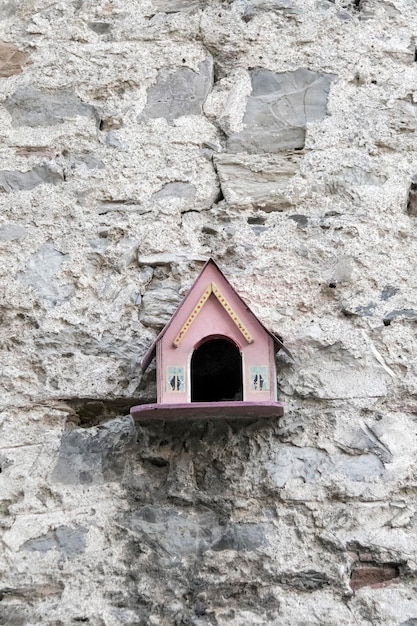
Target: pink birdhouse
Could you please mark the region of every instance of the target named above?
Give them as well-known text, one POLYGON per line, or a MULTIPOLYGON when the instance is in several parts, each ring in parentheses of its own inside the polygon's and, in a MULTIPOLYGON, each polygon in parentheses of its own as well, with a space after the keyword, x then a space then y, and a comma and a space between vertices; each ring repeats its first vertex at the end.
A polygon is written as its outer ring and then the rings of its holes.
POLYGON ((156 355, 157 403, 131 407, 131 415, 139 420, 160 419, 192 419, 218 417, 278 417, 283 415, 283 404, 277 401, 275 352, 281 348, 291 356, 280 339, 267 330, 236 292, 212 259, 209 259, 178 309, 147 352, 142 364, 142 371, 146 370, 156 355))

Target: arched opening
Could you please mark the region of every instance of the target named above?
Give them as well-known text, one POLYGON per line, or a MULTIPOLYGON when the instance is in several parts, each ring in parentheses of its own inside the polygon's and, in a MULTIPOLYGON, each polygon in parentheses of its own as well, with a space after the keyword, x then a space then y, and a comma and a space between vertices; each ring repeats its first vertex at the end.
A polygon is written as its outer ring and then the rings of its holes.
POLYGON ((205 342, 193 352, 191 363, 191 402, 210 402, 242 400, 243 398, 242 358, 239 350, 232 342, 225 339, 217 338, 205 342))

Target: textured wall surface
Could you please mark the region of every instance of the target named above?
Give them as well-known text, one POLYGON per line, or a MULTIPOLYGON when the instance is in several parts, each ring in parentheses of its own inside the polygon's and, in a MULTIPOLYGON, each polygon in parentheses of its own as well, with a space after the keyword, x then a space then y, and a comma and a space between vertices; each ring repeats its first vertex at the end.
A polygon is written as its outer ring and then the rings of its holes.
POLYGON ((62 626, 86 622, 92 626, 357 625, 414 626, 417 622, 417 439, 417 240, 417 81, 415 0, 0 0, 0 362, 1 366, 0 467, 0 624, 62 626), (279 396, 286 404, 285 417, 265 423, 201 422, 189 425, 135 425, 127 414, 131 405, 155 399, 154 369, 141 378, 138 363, 210 255, 266 326, 283 337, 295 360, 278 353, 279 396))

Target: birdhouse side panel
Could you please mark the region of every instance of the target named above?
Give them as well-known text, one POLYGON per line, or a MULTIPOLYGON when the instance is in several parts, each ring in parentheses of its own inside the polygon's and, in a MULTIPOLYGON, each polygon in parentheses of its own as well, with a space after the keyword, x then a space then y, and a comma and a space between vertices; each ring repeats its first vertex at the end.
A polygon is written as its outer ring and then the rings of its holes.
POLYGON ((245 347, 243 351, 244 396, 244 401, 257 402, 276 401, 277 397, 276 372, 274 343, 271 337, 265 333, 264 336, 257 341, 245 347))
POLYGON ((183 350, 179 351, 172 348, 164 339, 158 342, 156 355, 157 359, 157 402, 163 404, 177 404, 184 403, 189 401, 189 384, 187 366, 187 356, 183 350))

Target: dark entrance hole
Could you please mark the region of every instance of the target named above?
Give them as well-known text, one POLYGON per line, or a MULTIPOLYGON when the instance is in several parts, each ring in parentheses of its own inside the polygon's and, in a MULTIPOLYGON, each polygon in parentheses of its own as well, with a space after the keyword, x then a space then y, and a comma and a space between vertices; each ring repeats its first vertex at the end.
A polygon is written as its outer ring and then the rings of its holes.
POLYGON ((191 402, 208 402, 242 400, 243 394, 242 361, 239 349, 230 341, 223 339, 213 339, 204 343, 194 351, 191 361, 191 402))

